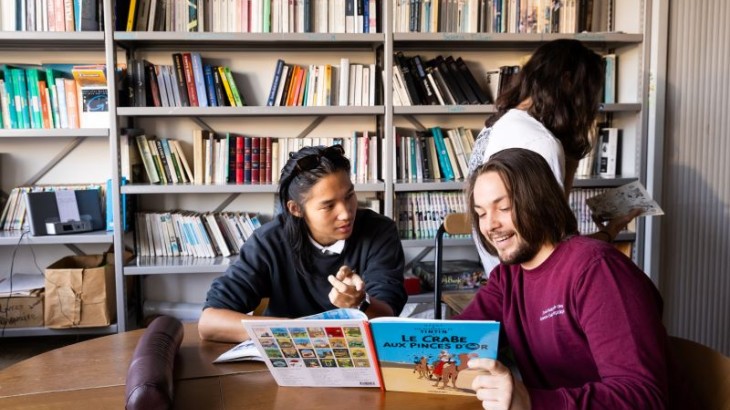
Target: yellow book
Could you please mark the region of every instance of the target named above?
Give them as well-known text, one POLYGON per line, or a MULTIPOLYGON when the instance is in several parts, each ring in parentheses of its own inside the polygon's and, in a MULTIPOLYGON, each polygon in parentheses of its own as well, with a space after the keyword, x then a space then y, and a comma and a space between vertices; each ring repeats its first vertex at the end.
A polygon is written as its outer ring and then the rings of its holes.
POLYGON ((127 22, 127 24, 126 31, 131 32, 129 31, 134 31, 134 22, 135 18, 136 6, 137 0, 130 0, 129 11, 127 22))
POLYGON ((219 65, 218 69, 221 79, 224 88, 229 101, 231 106, 237 106, 236 102, 233 95, 227 76, 226 77, 225 67, 219 65))

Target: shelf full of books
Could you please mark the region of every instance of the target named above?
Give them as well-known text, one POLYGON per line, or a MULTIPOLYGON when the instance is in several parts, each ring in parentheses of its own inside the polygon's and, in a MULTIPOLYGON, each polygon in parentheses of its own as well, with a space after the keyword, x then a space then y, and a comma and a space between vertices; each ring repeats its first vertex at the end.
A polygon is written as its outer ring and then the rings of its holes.
POLYGON ((278 138, 254 136, 250 134, 228 132, 222 133, 199 129, 193 130, 192 143, 192 161, 188 160, 189 147, 182 138, 147 137, 142 129, 125 129, 120 137, 122 163, 121 172, 127 183, 121 187, 121 192, 127 194, 207 193, 265 192, 274 193, 279 179, 279 170, 288 159, 289 153, 306 146, 331 145, 342 145, 351 164, 351 179, 363 190, 370 188, 380 192, 383 188, 382 139, 370 131, 354 131, 352 136, 339 138, 278 138))
MULTIPOLYGON (((103 129, 109 126, 109 114, 106 69, 104 64, 92 65, 52 64, 3 64, 0 68, 0 128, 17 130, 22 129, 44 130, 59 129, 103 129)), ((59 136, 65 134, 61 133, 46 132, 47 136, 59 136)), ((95 132, 85 131, 90 137, 99 134, 99 130, 95 132)))

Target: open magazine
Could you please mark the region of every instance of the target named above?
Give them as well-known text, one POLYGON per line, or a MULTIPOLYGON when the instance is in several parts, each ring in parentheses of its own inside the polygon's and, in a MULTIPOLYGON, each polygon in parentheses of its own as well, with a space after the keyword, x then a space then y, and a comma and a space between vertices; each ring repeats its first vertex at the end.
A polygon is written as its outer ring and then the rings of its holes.
POLYGON ((472 395, 471 382, 478 372, 467 368, 467 361, 474 357, 497 358, 499 323, 491 321, 460 321, 387 317, 368 320, 364 313, 353 309, 336 309, 322 314, 300 319, 254 320, 241 320, 278 384, 282 386, 337 387, 379 387, 386 390, 431 393, 472 395))
POLYGON ((586 203, 595 217, 601 220, 608 220, 618 216, 622 216, 627 214, 632 210, 638 208, 644 210, 639 216, 659 215, 664 215, 663 211, 655 200, 652 199, 640 181, 635 181, 628 184, 606 190, 605 192, 596 196, 586 199, 586 203))

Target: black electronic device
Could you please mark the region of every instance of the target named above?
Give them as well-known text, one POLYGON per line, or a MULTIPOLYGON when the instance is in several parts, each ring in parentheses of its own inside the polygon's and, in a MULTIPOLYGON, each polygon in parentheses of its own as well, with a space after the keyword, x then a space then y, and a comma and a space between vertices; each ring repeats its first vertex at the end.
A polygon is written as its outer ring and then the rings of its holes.
POLYGON ((31 234, 36 236, 66 234, 100 230, 105 228, 104 221, 102 217, 100 191, 96 189, 80 189, 78 190, 31 192, 26 194, 27 207, 31 234), (71 218, 62 218, 61 215, 68 215, 69 213, 75 216, 71 218), (59 211, 59 206, 68 208, 59 211), (62 199, 72 199, 66 202, 62 199))

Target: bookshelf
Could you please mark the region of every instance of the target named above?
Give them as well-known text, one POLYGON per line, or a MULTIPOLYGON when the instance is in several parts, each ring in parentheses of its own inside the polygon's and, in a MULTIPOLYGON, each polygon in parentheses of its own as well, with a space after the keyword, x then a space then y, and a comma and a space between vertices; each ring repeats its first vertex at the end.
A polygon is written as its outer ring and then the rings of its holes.
MULTIPOLYGON (((130 126, 140 127, 162 136, 171 136, 183 142, 190 160, 191 130, 205 125, 217 131, 237 131, 280 138, 296 138, 309 132, 340 135, 357 130, 377 130, 384 146, 382 180, 356 184, 357 193, 380 195, 384 214, 393 218, 396 212, 395 194, 426 191, 458 191, 462 189, 462 181, 399 181, 393 176, 394 126, 413 126, 414 121, 425 126, 464 126, 479 130, 487 116, 495 112, 493 105, 394 106, 390 80, 382 90, 382 100, 374 106, 266 107, 274 62, 283 55, 287 62, 306 64, 322 61, 336 65, 343 54, 354 62, 375 63, 383 70, 385 79, 393 79, 394 52, 417 53, 429 56, 447 52, 463 57, 480 81, 484 81, 485 70, 504 63, 516 64, 525 55, 542 43, 559 38, 576 38, 600 53, 618 54, 618 102, 600 107, 607 121, 624 131, 621 175, 616 178, 576 178, 576 188, 612 187, 638 179, 645 183, 647 157, 661 154, 648 152, 645 131, 648 88, 646 77, 649 45, 646 21, 651 2, 615 1, 615 32, 566 34, 464 33, 425 33, 393 32, 392 2, 386 0, 382 8, 378 33, 268 33, 117 31, 114 25, 114 0, 103 0, 104 32, 0 32, 0 48, 4 51, 31 52, 29 59, 37 59, 40 53, 64 56, 82 52, 103 60, 109 68, 133 56, 140 56, 156 63, 168 62, 172 52, 198 51, 208 58, 230 65, 238 74, 249 105, 244 107, 128 107, 119 105, 116 93, 109 93, 110 129, 56 130, 0 130, 0 144, 24 144, 33 139, 52 141, 80 138, 105 144, 97 150, 112 161, 102 166, 104 175, 113 181, 111 192, 114 220, 121 220, 121 195, 133 198, 140 210, 174 209, 178 208, 211 209, 227 204, 239 210, 273 214, 276 185, 152 185, 138 182, 121 186, 120 153, 120 128, 130 126)), ((65 245, 91 244, 103 247, 113 242, 116 258, 117 323, 103 332, 123 331, 136 325, 134 308, 127 294, 129 278, 142 283, 157 297, 166 290, 179 300, 204 298, 210 278, 223 272, 231 262, 231 258, 140 258, 124 267, 122 263, 122 250, 133 243, 130 236, 118 230, 111 234, 77 235, 60 238, 24 238, 21 244, 65 245)), ((643 262, 643 224, 638 222, 635 233, 621 233, 619 240, 634 241, 634 260, 641 266, 643 262)), ((433 239, 403 240, 407 257, 433 245, 433 239)), ((454 250, 471 247, 470 239, 449 239, 444 244, 454 250)), ((0 236, 0 245, 7 247, 16 244, 20 237, 9 235, 0 236)), ((109 70, 108 89, 115 89, 117 80, 109 70)), ((44 334, 29 330, 18 334, 44 334)))
MULTIPOLYGON (((2 153, 3 169, 1 187, 4 192, 21 185, 95 182, 102 183, 110 176, 107 155, 94 167, 75 162, 81 160, 90 152, 109 152, 110 133, 108 128, 4 129, 0 130, 0 149, 2 153), (95 172, 89 172, 89 168, 96 168, 95 172)), ((105 39, 104 32, 22 32, 0 31, 0 52, 3 64, 22 64, 104 62, 105 39)), ((23 256, 33 251, 33 263, 41 268, 59 258, 74 253, 100 253, 114 242, 114 233, 102 231, 56 236, 35 236, 19 231, 0 231, 0 251, 5 261, 3 275, 9 274, 12 254, 17 251, 20 256, 14 260, 13 272, 37 272, 38 268, 23 260, 23 256)), ((102 335, 116 333, 121 329, 115 324, 91 328, 53 329, 44 327, 2 328, 2 337, 46 336, 57 335, 102 335)))
MULTIPOLYGON (((104 0, 105 30, 102 38, 107 66, 111 67, 131 56, 141 56, 155 62, 166 61, 171 53, 183 50, 204 52, 204 56, 236 65, 236 71, 245 72, 243 88, 250 105, 243 107, 124 107, 110 94, 110 105, 113 112, 109 133, 111 157, 119 161, 119 127, 131 125, 143 127, 150 133, 168 134, 190 145, 190 129, 200 127, 200 121, 219 131, 234 131, 241 123, 260 135, 294 138, 320 117, 327 123, 317 128, 330 127, 336 130, 378 129, 384 144, 382 180, 356 184, 357 192, 376 193, 382 197, 383 213, 392 218, 396 212, 396 193, 428 191, 457 191, 462 189, 462 181, 398 181, 393 176, 394 126, 414 119, 429 126, 463 123, 478 131, 486 116, 495 112, 493 105, 394 106, 390 80, 382 90, 382 104, 366 107, 340 106, 318 107, 265 107, 274 64, 283 53, 287 61, 302 64, 320 61, 337 64, 340 55, 350 55, 351 59, 378 63, 386 79, 393 79, 394 52, 433 54, 454 52, 463 55, 480 80, 491 65, 513 63, 542 43, 559 38, 576 38, 602 53, 616 53, 619 57, 618 103, 602 105, 601 110, 611 124, 624 130, 621 177, 613 178, 578 178, 574 187, 611 187, 645 177, 646 149, 645 117, 647 86, 645 78, 648 45, 645 39, 647 4, 615 0, 616 32, 567 34, 457 33, 393 33, 391 1, 386 0, 381 10, 382 33, 361 34, 339 33, 240 33, 134 32, 114 31, 112 18, 113 0, 104 0), (250 72, 240 61, 251 63, 250 72)), ((112 166, 114 220, 120 220, 121 212, 118 205, 122 195, 132 196, 142 210, 160 208, 173 209, 192 202, 203 211, 236 198, 238 210, 251 211, 241 200, 251 201, 268 214, 272 213, 276 185, 152 185, 139 183, 121 186, 119 166, 112 166)), ((122 267, 121 256, 117 256, 117 288, 119 331, 135 325, 129 319, 124 283, 130 277, 163 278, 165 284, 222 273, 231 261, 227 258, 142 258, 122 267)), ((620 240, 635 241, 634 259, 642 265, 642 224, 638 223, 636 233, 621 233, 620 240)), ((403 240, 406 253, 433 246, 433 239, 403 240)), ((121 255, 123 246, 130 243, 130 238, 122 232, 114 232, 115 255, 121 255)), ((451 249, 468 248, 473 243, 467 239, 450 239, 444 244, 451 249)), ((192 279, 200 282, 194 293, 205 295, 207 279, 192 279)), ((114 87, 114 77, 109 75, 109 86, 114 87)), ((42 46, 45 39, 33 40, 42 46)))

